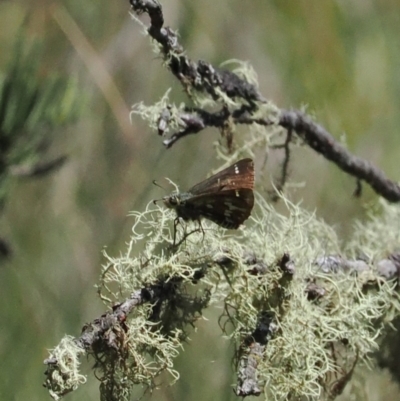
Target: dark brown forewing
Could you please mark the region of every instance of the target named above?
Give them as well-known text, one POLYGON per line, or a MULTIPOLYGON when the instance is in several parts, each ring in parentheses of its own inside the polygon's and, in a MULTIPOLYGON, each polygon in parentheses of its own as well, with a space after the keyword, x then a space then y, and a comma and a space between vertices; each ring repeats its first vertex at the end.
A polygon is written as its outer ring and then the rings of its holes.
POLYGON ((194 195, 215 193, 228 191, 234 189, 253 189, 254 185, 254 164, 252 159, 246 158, 239 161, 192 187, 188 192, 194 195))
POLYGON ((218 191, 215 194, 194 196, 186 202, 198 212, 199 216, 206 218, 225 228, 234 229, 238 228, 250 215, 254 204, 254 199, 253 190, 246 188, 242 189, 218 191))

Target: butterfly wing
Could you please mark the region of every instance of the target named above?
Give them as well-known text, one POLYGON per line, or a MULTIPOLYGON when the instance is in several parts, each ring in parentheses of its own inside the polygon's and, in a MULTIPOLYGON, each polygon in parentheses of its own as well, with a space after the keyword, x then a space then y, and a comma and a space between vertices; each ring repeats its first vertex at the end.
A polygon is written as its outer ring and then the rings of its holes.
POLYGON ((198 220, 202 217, 212 221, 222 227, 227 228, 237 228, 249 217, 254 205, 254 195, 251 189, 245 188, 243 189, 233 189, 219 192, 216 194, 200 195, 194 196, 187 200, 183 206, 177 208, 177 214, 185 220, 198 220))
POLYGON ((229 191, 233 189, 253 189, 254 185, 254 163, 252 159, 246 158, 239 161, 201 182, 191 188, 188 192, 195 195, 215 194, 221 192, 229 191))
POLYGON ((202 217, 206 218, 223 227, 229 229, 236 229, 250 216, 254 203, 254 195, 252 190, 247 188, 234 190, 234 189, 222 191, 211 195, 201 195, 195 196, 188 200, 185 205, 186 211, 193 210, 198 218, 202 217))

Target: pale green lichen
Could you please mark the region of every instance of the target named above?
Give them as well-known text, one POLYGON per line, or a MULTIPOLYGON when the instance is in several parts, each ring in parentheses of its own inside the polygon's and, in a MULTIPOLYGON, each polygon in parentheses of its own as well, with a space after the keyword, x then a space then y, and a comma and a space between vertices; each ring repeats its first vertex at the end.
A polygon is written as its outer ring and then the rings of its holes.
POLYGON ((113 349, 98 356, 97 369, 97 376, 101 382, 100 387, 102 398, 107 401, 111 400, 126 401, 130 400, 131 391, 135 385, 145 386, 151 390, 154 386, 154 379, 161 373, 165 371, 171 375, 173 382, 179 379, 179 374, 173 367, 173 360, 178 354, 181 349, 181 339, 179 330, 170 331, 167 337, 159 330, 153 328, 158 325, 148 321, 151 305, 145 305, 133 312, 126 329, 122 333, 117 335, 122 342, 117 352, 113 349))
POLYGON ((50 355, 48 360, 53 361, 53 363, 48 363, 48 366, 46 374, 47 378, 45 383, 53 400, 58 400, 63 396, 70 392, 75 390, 82 384, 86 383, 87 378, 79 372, 80 361, 80 357, 85 354, 85 350, 78 346, 75 339, 70 336, 65 336, 58 345, 54 349, 50 350, 50 355))
MULTIPOLYGON (((131 213, 134 219, 131 239, 124 255, 113 257, 107 255, 98 289, 103 301, 109 307, 126 299, 134 292, 158 283, 171 284, 155 316, 155 305, 144 303, 133 309, 122 327, 112 329, 119 348, 102 349, 97 355, 97 375, 100 379, 103 400, 128 400, 135 384, 153 388, 156 377, 162 372, 169 372, 174 382, 180 375, 174 368, 174 360, 181 350, 182 343, 187 337, 187 328, 202 316, 202 310, 212 304, 224 307, 220 322, 226 336, 238 343, 238 359, 245 340, 256 329, 261 313, 269 313, 275 328, 257 364, 257 377, 267 399, 280 400, 303 398, 313 400, 333 398, 358 361, 366 363, 371 352, 377 349, 377 339, 382 331, 384 322, 394 317, 391 311, 400 309, 393 283, 377 276, 372 265, 368 272, 369 289, 365 288, 365 275, 346 270, 325 271, 315 262, 322 256, 342 254, 342 247, 333 229, 315 216, 281 196, 286 209, 285 214, 280 214, 257 193, 256 205, 248 222, 236 231, 227 231, 206 220, 202 220, 202 228, 197 222, 181 223, 177 229, 176 246, 172 247, 175 214, 172 210, 150 203, 144 212, 131 213), (284 273, 278 262, 286 252, 294 263, 294 272, 289 280, 282 280, 284 273), (317 302, 308 298, 306 288, 311 281, 324 288, 324 294, 317 302), (250 254, 263 263, 266 268, 260 273, 253 273, 246 256, 250 254)), ((381 219, 372 216, 367 224, 358 223, 355 235, 356 241, 347 243, 346 251, 360 243, 370 248, 367 253, 371 255, 381 255, 396 243, 397 234, 391 234, 384 239, 382 224, 387 224, 388 230, 395 229, 400 215, 398 207, 383 204, 381 219), (373 239, 364 238, 363 230, 367 232, 373 239)), ((63 395, 84 381, 84 377, 79 374, 77 359, 83 351, 73 346, 75 342, 68 340, 68 347, 60 346, 51 353, 57 361, 66 361, 61 364, 60 380, 51 389, 53 395, 63 395), (74 350, 75 354, 65 353, 65 348, 74 350)))
MULTIPOLYGON (((210 292, 209 303, 224 304, 226 313, 225 319, 234 325, 229 335, 239 343, 256 327, 260 311, 267 311, 272 314, 278 329, 276 335, 269 341, 258 367, 258 378, 265 386, 266 396, 278 400, 303 396, 309 399, 318 399, 324 394, 328 394, 332 379, 341 367, 332 349, 346 340, 344 351, 354 360, 356 355, 362 362, 377 346, 376 340, 383 326, 374 324, 397 303, 392 284, 372 275, 379 289, 364 292, 362 278, 348 272, 323 272, 315 263, 318 257, 331 254, 340 254, 341 247, 335 232, 321 220, 283 198, 288 212, 281 216, 261 197, 257 195, 257 205, 249 222, 233 234, 222 229, 207 221, 202 222, 204 233, 199 230, 190 235, 174 252, 168 251, 168 245, 173 241, 172 222, 176 215, 170 210, 149 205, 144 213, 136 213, 132 239, 126 255, 116 259, 108 257, 109 263, 104 267, 103 290, 113 282, 120 289, 110 297, 115 301, 119 296, 155 282, 161 277, 179 277, 186 286, 194 286, 193 279, 199 266, 206 266, 205 275, 201 280, 210 292), (284 289, 284 299, 281 303, 276 297, 276 291, 282 272, 275 261, 286 251, 295 262, 295 273, 292 280, 284 289), (262 276, 250 274, 243 257, 245 252, 252 252, 269 267, 262 276), (327 291, 318 304, 309 301, 305 291, 306 283, 312 278, 327 291), (222 270, 215 261, 222 257, 228 257, 233 267, 222 270), (132 251, 138 247, 142 249, 139 255, 132 251)), ((197 223, 183 223, 188 233, 195 229, 197 223)), ((169 349, 177 350, 179 341, 169 349)), ((168 342, 168 338, 164 334, 163 341, 168 342)), ((173 363, 171 357, 166 364, 173 363)))
POLYGON ((151 129, 157 131, 158 129, 158 125, 161 114, 166 110, 168 110, 168 124, 166 124, 165 131, 163 132, 167 133, 171 130, 181 130, 184 124, 180 117, 183 112, 184 105, 177 106, 169 101, 170 90, 169 88, 159 101, 153 105, 147 107, 142 101, 132 106, 132 109, 130 115, 130 119, 134 114, 138 115, 145 121, 146 121, 151 129))
POLYGON ((393 252, 400 250, 400 209, 398 204, 394 203, 390 203, 382 199, 379 203, 371 205, 367 208, 368 222, 357 221, 354 225, 354 234, 347 244, 346 251, 357 257, 362 256, 372 259, 382 258, 393 252))
POLYGON ((222 68, 228 65, 235 65, 237 66, 231 71, 258 89, 259 85, 258 76, 256 72, 250 62, 245 61, 237 59, 230 59, 220 64, 221 69, 222 68))

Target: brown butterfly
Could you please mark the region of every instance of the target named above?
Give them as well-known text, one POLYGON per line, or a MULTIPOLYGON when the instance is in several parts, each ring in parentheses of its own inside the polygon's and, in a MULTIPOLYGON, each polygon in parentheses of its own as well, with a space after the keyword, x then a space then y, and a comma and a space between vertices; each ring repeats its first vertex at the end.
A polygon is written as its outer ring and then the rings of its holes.
POLYGON ((253 192, 254 182, 254 165, 253 160, 246 158, 239 161, 194 186, 186 192, 180 193, 174 193, 162 199, 167 208, 175 209, 178 217, 186 221, 191 220, 199 221, 202 217, 210 220, 224 228, 232 229, 236 229, 250 216, 254 203, 254 196, 253 192))

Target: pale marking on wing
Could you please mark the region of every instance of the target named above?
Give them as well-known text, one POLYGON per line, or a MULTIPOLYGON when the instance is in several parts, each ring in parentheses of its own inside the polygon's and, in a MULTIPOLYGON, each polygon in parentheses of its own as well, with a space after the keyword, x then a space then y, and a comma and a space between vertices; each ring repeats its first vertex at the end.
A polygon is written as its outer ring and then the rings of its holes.
POLYGON ((239 207, 235 206, 232 204, 228 202, 226 202, 225 205, 228 209, 232 211, 237 210, 243 210, 241 211, 246 210, 242 207, 239 207))
POLYGON ((235 168, 235 174, 239 174, 239 168, 236 164, 234 170, 235 168))
POLYGON ((236 197, 240 197, 239 191, 237 190, 235 191, 236 197))

